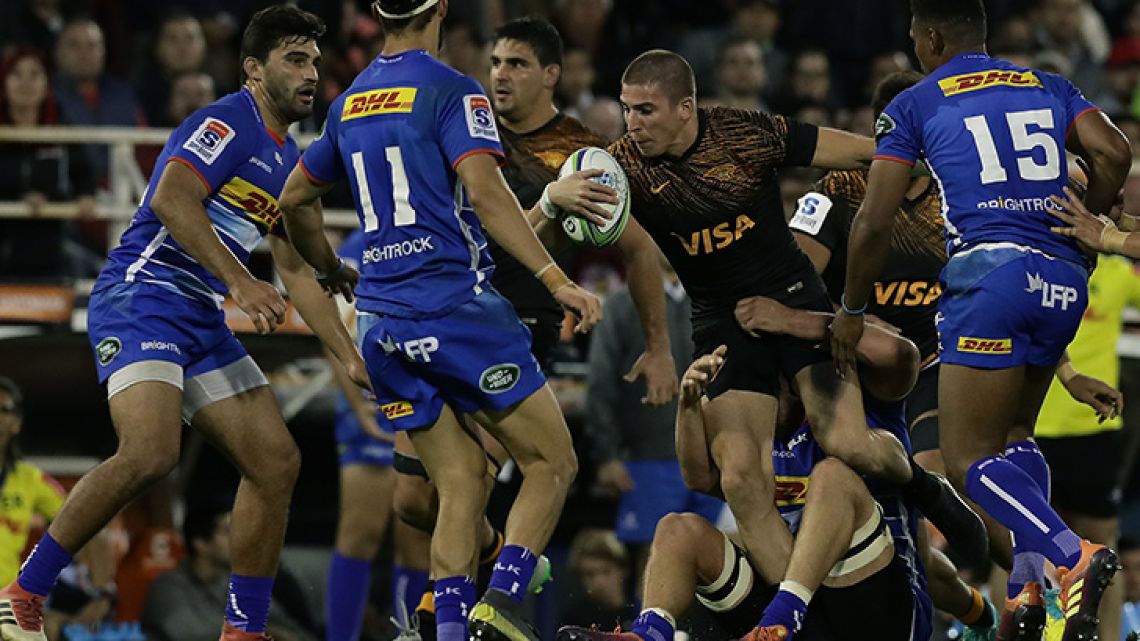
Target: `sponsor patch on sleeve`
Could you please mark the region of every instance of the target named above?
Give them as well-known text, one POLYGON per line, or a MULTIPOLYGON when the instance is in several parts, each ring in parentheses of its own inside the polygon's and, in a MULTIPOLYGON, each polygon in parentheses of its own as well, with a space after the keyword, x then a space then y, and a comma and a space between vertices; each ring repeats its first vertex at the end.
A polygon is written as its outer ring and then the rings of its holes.
POLYGON ((209 116, 187 140, 183 145, 183 148, 193 153, 201 159, 205 164, 210 165, 219 157, 229 143, 236 137, 236 133, 232 127, 223 121, 209 116))
POLYGON ((464 97, 465 114, 470 136, 474 138, 482 138, 498 142, 500 140, 490 102, 487 97, 479 94, 469 94, 464 97))
POLYGON ((813 236, 818 233, 832 206, 832 200, 825 195, 815 192, 810 192, 799 198, 795 214, 789 223, 790 228, 813 236))

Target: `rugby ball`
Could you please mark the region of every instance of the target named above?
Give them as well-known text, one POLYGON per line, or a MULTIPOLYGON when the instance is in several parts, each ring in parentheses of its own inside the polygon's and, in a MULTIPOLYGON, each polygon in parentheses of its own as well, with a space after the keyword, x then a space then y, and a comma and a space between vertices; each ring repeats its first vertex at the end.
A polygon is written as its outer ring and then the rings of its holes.
POLYGON ((610 187, 616 191, 620 202, 616 205, 602 204, 615 215, 604 225, 598 225, 585 218, 568 213, 563 216, 561 221, 563 229, 569 238, 577 243, 594 247, 605 247, 615 242, 621 235, 627 223, 630 207, 630 194, 627 176, 615 158, 603 149, 596 147, 586 147, 576 151, 567 157, 560 170, 559 178, 588 169, 600 169, 605 173, 591 180, 610 187))

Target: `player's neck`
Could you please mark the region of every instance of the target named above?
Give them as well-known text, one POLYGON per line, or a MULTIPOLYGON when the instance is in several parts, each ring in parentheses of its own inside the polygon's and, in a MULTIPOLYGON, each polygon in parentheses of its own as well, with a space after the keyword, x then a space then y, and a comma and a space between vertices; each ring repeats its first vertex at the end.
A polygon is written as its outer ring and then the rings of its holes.
POLYGON ((665 150, 665 155, 676 158, 685 154, 696 142, 700 132, 700 121, 698 113, 694 112, 692 117, 682 128, 675 139, 665 150))
POLYGON ((544 126, 557 116, 558 111, 550 100, 542 100, 525 116, 517 120, 511 120, 500 113, 500 121, 504 128, 516 134, 527 134, 544 126))
POLYGON ((246 85, 254 99, 266 128, 282 140, 286 137, 288 128, 291 122, 276 111, 272 102, 266 94, 260 83, 250 82, 246 85))
POLYGON ((381 55, 388 57, 395 56, 410 51, 423 50, 433 57, 438 58, 439 52, 439 37, 430 27, 417 32, 407 32, 397 35, 389 36, 386 40, 381 55))
POLYGON ((977 44, 967 45, 947 46, 942 55, 940 66, 961 55, 970 54, 979 54, 988 55, 985 45, 982 43, 977 44))

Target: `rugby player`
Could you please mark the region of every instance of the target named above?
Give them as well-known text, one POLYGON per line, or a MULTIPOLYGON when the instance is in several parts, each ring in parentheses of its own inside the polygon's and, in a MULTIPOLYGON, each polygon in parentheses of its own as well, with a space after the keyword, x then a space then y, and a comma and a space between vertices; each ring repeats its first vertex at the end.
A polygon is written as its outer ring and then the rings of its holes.
MULTIPOLYGON (((874 144, 869 139, 764 113, 724 108, 696 108, 695 80, 686 60, 671 52, 655 49, 636 58, 624 72, 621 95, 629 133, 609 147, 629 176, 633 214, 664 252, 693 300, 694 339, 699 356, 727 342, 728 352, 722 373, 709 385, 707 416, 710 450, 721 473, 719 481, 750 550, 765 558, 761 568, 779 568, 791 551, 791 537, 775 510, 771 461, 760 454, 771 440, 775 423, 780 375, 790 380, 804 404, 820 445, 858 471, 903 485, 951 540, 967 545, 985 545, 981 523, 944 482, 914 465, 895 435, 866 427, 858 381, 840 379, 827 354, 805 340, 779 335, 753 336, 740 327, 733 313, 739 299, 766 295, 794 308, 826 312, 832 311, 824 286, 810 261, 796 245, 784 220, 776 179, 778 166, 805 165, 836 169, 853 169, 868 161, 874 144)), ((769 582, 779 581, 782 571, 764 576, 769 582)))
POLYGON ((1049 468, 1030 437, 1043 398, 1067 344, 1072 340, 1087 302, 1088 262, 1075 241, 1049 231, 1053 220, 1045 207, 1068 183, 1064 148, 1082 156, 1090 167, 1086 203, 1091 211, 1108 211, 1132 163, 1129 143, 1109 119, 1062 77, 1023 69, 985 54, 986 15, 981 0, 913 0, 911 34, 920 63, 931 75, 894 99, 877 121, 878 151, 869 173, 867 193, 851 230, 844 302, 832 325, 832 353, 845 368, 850 367, 874 281, 885 262, 896 212, 910 182, 911 168, 922 154, 942 188, 949 260, 942 277, 946 288, 939 303, 938 327, 942 361, 939 385, 940 443, 949 476, 969 497, 1012 533, 1014 557, 1002 627, 1016 638, 1038 638, 1041 627, 1022 624, 1030 604, 1040 604, 1046 559, 1058 569, 1066 641, 1096 638, 1098 602, 1120 563, 1111 548, 1081 540, 1048 504, 1049 468), (1007 441, 1020 441, 1020 456, 1006 456, 1007 441))
POLYGON ((323 234, 319 198, 338 180, 348 177, 367 238, 357 296, 359 338, 380 408, 379 422, 408 434, 439 495, 439 510, 431 546, 437 637, 442 641, 465 639, 469 612, 475 634, 515 638, 535 638, 518 609, 541 553, 553 530, 577 467, 566 423, 530 349, 530 336, 510 305, 487 282, 494 265, 486 254, 483 228, 545 285, 557 301, 579 316, 576 331, 587 332, 601 317, 598 300, 568 279, 535 236, 497 167, 504 157, 490 103, 476 82, 435 60, 448 0, 378 0, 373 5, 387 33, 383 52, 332 105, 324 128, 286 184, 282 199, 289 236, 307 262, 324 275, 329 291, 352 290, 358 274, 338 259, 323 234), (507 449, 525 477, 507 523, 503 547, 483 599, 476 605, 473 575, 486 496, 484 449, 459 416, 469 414, 507 449))
MULTIPOLYGON (((913 504, 903 498, 897 488, 877 484, 872 491, 846 464, 823 453, 794 398, 785 392, 781 399, 780 424, 773 442, 765 451, 774 463, 781 521, 796 534, 790 560, 770 568, 744 541, 732 541, 696 514, 669 514, 657 526, 646 571, 643 610, 629 632, 610 633, 571 625, 559 630, 558 641, 652 641, 672 638, 676 618, 686 613, 695 598, 712 611, 729 637, 761 641, 850 638, 853 620, 879 640, 924 640, 930 636, 932 608, 917 550, 917 518, 913 504), (786 594, 797 595, 792 602, 804 605, 788 607, 786 594), (764 578, 777 573, 776 581, 764 578)), ((707 425, 704 411, 710 402, 704 392, 726 360, 723 346, 695 361, 683 377, 676 438, 696 442, 686 452, 706 452, 707 425)), ((867 424, 891 431, 903 442, 908 438, 900 404, 868 404, 867 424)), ((707 456, 688 459, 689 475, 706 479, 700 483, 704 491, 719 491, 715 478, 724 473, 707 456)), ((882 365, 912 367, 918 351, 911 351, 905 359, 881 361, 882 365)))
POLYGON ((44 598, 74 553, 147 486, 166 476, 178 462, 182 420, 190 423, 232 459, 242 476, 233 507, 232 572, 222 634, 223 639, 264 639, 272 586, 285 529, 288 505, 301 460, 265 377, 226 325, 220 303, 227 292, 262 334, 270 332, 283 321, 286 305, 275 287, 254 278, 245 267, 250 253, 267 233, 281 277, 300 313, 360 385, 368 386, 364 365, 330 300, 282 234, 277 196, 300 153, 286 129, 312 112, 320 53, 316 42, 325 28, 314 15, 283 4, 257 12, 243 34, 241 49, 243 88, 194 113, 175 130, 162 151, 139 209, 96 282, 89 307, 88 332, 96 357, 99 380, 107 385, 111 416, 119 439, 118 451, 81 479, 16 579, 0 595, 0 636, 9 641, 43 641, 42 612, 44 598))

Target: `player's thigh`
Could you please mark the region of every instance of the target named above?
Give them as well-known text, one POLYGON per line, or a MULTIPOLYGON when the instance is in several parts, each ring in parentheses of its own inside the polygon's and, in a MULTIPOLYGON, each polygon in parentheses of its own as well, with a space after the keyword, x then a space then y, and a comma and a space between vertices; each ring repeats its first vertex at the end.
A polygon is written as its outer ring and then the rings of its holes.
POLYGON ((735 483, 744 484, 757 483, 756 490, 771 492, 774 488, 772 481, 774 470, 772 459, 772 446, 778 409, 777 397, 765 394, 730 389, 704 405, 704 419, 709 450, 720 472, 722 486, 727 490, 735 483))
POLYGON ((844 456, 866 442, 867 423, 862 393, 857 375, 839 376, 833 363, 829 361, 809 365, 798 371, 794 380, 805 410, 807 421, 811 424, 813 434, 824 450, 831 454, 844 456))
POLYGON ((485 455, 477 436, 473 434, 450 407, 445 405, 436 421, 429 427, 412 430, 409 435, 419 457, 439 492, 460 492, 466 494, 481 493, 481 482, 486 470, 485 455))
POLYGON ((143 380, 124 388, 109 398, 110 413, 119 442, 119 453, 133 459, 148 460, 154 463, 156 475, 173 468, 179 457, 181 438, 181 420, 182 390, 171 383, 154 380, 143 380))
MULTIPOLYGON (((912 451, 918 461, 922 463, 921 454, 928 460, 936 459, 938 463, 937 471, 942 469, 941 456, 937 454, 939 442, 938 381, 939 363, 934 363, 921 371, 914 387, 908 395, 905 402, 906 421, 908 426, 912 451), (925 454, 933 450, 934 454, 925 454)), ((927 469, 932 469, 926 465, 922 465, 927 469)))
POLYGON ((553 392, 548 385, 544 385, 528 397, 511 407, 502 410, 486 409, 475 412, 471 416, 502 444, 524 471, 530 464, 541 462, 556 463, 562 466, 576 467, 570 433, 553 392))
MULTIPOLYGON (((195 412, 191 425, 230 458, 244 477, 271 477, 291 488, 299 469, 300 452, 284 421, 274 395, 268 385, 261 385, 212 402, 195 412)), ((257 369, 250 358, 247 366, 257 369)))
POLYGON ((340 491, 338 533, 338 540, 346 535, 351 539, 379 542, 385 533, 391 512, 396 474, 392 467, 357 463, 342 466, 339 477, 340 491))

